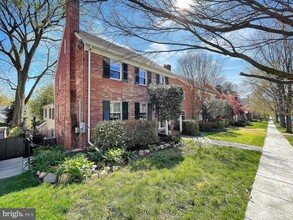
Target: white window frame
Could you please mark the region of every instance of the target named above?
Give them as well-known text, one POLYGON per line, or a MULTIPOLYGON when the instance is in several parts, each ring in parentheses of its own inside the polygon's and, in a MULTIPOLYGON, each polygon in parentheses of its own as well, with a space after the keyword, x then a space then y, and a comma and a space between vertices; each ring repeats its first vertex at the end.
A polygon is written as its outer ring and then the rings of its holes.
POLYGON ((161 85, 165 85, 165 76, 160 74, 159 73, 160 77, 160 83, 161 85))
POLYGON ((144 68, 139 68, 139 74, 138 75, 139 79, 139 83, 137 84, 145 86, 147 85, 147 70, 143 69, 144 68), (140 71, 144 72, 145 77, 144 80, 145 78, 145 83, 143 84, 140 83, 140 77, 141 79, 140 75, 140 71))
POLYGON ((110 58, 110 79, 122 81, 122 79, 123 69, 121 68, 123 68, 122 63, 114 60, 115 59, 110 58), (119 72, 120 76, 119 79, 115 78, 112 78, 111 75, 111 65, 112 63, 119 64, 119 72))
POLYGON ((47 108, 44 108, 44 119, 46 119, 48 115, 47 108))
POLYGON ((139 110, 140 110, 139 114, 143 113, 147 114, 146 115, 145 119, 144 119, 140 117, 139 120, 148 120, 148 103, 144 102, 140 102, 139 104, 140 106, 139 110), (142 106, 142 105, 146 105, 145 112, 141 112, 142 106))
POLYGON ((120 113, 120 118, 117 120, 122 120, 122 102, 116 101, 110 101, 110 121, 111 119, 111 113, 114 114, 120 113), (114 103, 119 103, 120 105, 120 112, 112 112, 111 105, 112 104, 116 104, 114 103))

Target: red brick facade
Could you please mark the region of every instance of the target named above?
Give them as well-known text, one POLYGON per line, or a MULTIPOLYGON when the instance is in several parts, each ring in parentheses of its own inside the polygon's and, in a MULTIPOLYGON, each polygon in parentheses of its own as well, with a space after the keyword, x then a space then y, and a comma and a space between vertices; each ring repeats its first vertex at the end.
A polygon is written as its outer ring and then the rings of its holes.
MULTIPOLYGON (((135 84, 135 66, 128 63, 128 82, 124 82, 120 80, 105 78, 103 76, 103 57, 95 47, 82 42, 74 33, 79 32, 78 18, 79 16, 78 7, 78 2, 70 1, 67 6, 66 26, 64 32, 61 45, 55 79, 55 112, 56 134, 57 142, 67 147, 85 147, 89 145, 88 140, 88 128, 91 130, 97 123, 103 120, 103 100, 124 102, 128 102, 128 119, 135 119, 135 103, 148 103, 149 98, 146 85, 139 85, 135 84), (74 128, 79 126, 83 120, 86 126, 86 134, 74 134, 74 128), (90 91, 90 110, 88 108, 88 97, 90 91), (90 124, 88 124, 88 112, 90 112, 90 124), (88 70, 89 62, 88 62, 90 54, 90 71, 88 70), (90 72, 90 90, 88 80, 90 72)), ((176 84, 183 87, 185 95, 183 106, 186 116, 186 120, 192 118, 191 95, 191 88, 181 80, 176 78, 173 74, 168 75, 170 84, 176 84)), ((152 71, 152 84, 156 84, 156 73, 152 71)), ((166 76, 166 73, 156 72, 166 76)))

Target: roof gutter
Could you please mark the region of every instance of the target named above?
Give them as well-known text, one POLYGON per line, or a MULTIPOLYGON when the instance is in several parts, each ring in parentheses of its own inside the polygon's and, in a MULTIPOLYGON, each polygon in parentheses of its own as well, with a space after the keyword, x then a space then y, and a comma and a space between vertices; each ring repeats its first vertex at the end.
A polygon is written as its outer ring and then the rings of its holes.
POLYGON ((91 52, 92 46, 90 46, 88 52, 88 127, 87 125, 88 129, 88 144, 92 146, 94 146, 92 142, 90 140, 91 129, 90 124, 90 102, 91 98, 90 100, 91 94, 90 92, 91 88, 91 82, 90 84, 91 76, 91 52))

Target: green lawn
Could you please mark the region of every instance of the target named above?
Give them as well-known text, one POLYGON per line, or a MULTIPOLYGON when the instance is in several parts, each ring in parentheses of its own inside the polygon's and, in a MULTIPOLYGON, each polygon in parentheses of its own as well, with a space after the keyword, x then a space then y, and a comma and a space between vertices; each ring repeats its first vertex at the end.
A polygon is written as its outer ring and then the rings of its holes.
POLYGON ((278 132, 281 132, 285 138, 289 141, 289 142, 293 147, 293 135, 289 133, 286 132, 286 128, 279 127, 281 126, 277 123, 275 123, 276 128, 280 131, 278 132))
POLYGON ((188 146, 180 149, 175 148, 153 153, 146 157, 134 161, 128 166, 117 172, 111 174, 107 177, 92 181, 88 181, 84 184, 64 186, 50 185, 43 183, 38 186, 38 181, 31 180, 28 173, 10 179, 0 180, 1 194, 5 194, 0 197, 0 207, 27 207, 36 208, 37 214, 37 219, 153 219, 243 219, 249 196, 257 169, 260 156, 260 152, 249 151, 226 147, 214 147, 204 148, 196 146, 191 142, 188 146), (20 190, 19 183, 28 181, 24 189, 20 190))
POLYGON ((253 122, 251 126, 241 127, 235 127, 226 131, 219 131, 205 132, 207 138, 225 141, 238 143, 251 145, 258 146, 262 147, 263 146, 266 135, 267 128, 268 122, 264 121, 262 122, 253 122))

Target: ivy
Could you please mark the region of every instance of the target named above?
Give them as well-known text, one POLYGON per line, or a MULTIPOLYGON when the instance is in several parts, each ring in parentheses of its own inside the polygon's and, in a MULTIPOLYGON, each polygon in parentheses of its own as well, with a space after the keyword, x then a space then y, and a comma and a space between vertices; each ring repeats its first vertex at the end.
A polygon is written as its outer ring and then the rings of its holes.
POLYGON ((155 110, 155 114, 156 118, 160 121, 167 120, 177 120, 180 116, 182 113, 183 91, 182 87, 175 85, 158 85, 154 86, 150 86, 148 90, 149 95, 150 97, 150 101, 152 105, 155 110))

